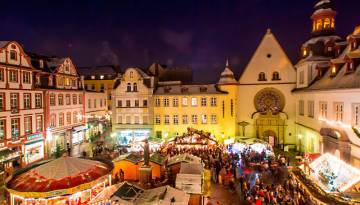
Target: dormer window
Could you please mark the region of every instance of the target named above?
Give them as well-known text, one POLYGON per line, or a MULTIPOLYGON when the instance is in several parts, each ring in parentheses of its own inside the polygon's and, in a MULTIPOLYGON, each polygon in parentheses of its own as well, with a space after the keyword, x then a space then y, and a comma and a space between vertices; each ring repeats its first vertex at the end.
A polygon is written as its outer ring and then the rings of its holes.
POLYGON ((272 75, 272 79, 273 81, 277 80, 281 80, 280 77, 279 72, 274 72, 272 75))
POLYGON ((104 79, 104 75, 100 75, 100 79, 104 79))
POLYGON ((337 72, 337 68, 334 64, 331 68, 331 75, 332 77, 336 76, 337 72))
POLYGON ((355 50, 357 47, 357 42, 355 41, 353 42, 352 42, 351 46, 351 50, 355 50))
POLYGON ((264 72, 260 72, 258 76, 258 81, 266 81, 266 76, 264 72))
POLYGON ((200 92, 207 92, 207 88, 205 87, 200 87, 200 92))
POLYGON ((39 60, 39 66, 40 68, 44 68, 44 61, 43 60, 39 60))
POLYGON ((10 58, 11 60, 15 60, 16 62, 17 58, 17 52, 13 50, 11 50, 10 53, 10 58))
POLYGON ((302 56, 305 57, 308 55, 308 51, 307 48, 303 48, 302 51, 302 56))
POLYGON ((93 76, 92 74, 91 79, 94 80, 95 78, 94 74, 93 76))

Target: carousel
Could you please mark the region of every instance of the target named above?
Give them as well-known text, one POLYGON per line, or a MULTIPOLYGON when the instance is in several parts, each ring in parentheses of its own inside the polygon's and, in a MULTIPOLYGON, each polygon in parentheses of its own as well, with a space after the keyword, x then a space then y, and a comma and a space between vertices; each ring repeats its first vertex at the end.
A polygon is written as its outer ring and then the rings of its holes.
POLYGON ((63 157, 53 160, 39 163, 14 173, 6 183, 6 189, 9 194, 10 205, 84 205, 94 198, 106 187, 111 185, 111 174, 113 167, 111 162, 86 159, 69 157, 63 157))
POLYGON ((202 131, 197 130, 192 128, 188 128, 186 133, 180 136, 177 136, 168 142, 168 146, 171 146, 182 149, 183 148, 207 148, 215 146, 218 144, 216 140, 212 137, 210 133, 202 131))

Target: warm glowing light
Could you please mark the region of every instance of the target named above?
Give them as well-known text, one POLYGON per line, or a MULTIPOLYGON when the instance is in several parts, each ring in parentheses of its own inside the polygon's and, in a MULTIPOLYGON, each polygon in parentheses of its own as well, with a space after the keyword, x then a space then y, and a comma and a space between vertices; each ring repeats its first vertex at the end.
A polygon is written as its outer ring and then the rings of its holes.
POLYGON ((336 66, 332 66, 331 71, 332 74, 336 74, 336 66))

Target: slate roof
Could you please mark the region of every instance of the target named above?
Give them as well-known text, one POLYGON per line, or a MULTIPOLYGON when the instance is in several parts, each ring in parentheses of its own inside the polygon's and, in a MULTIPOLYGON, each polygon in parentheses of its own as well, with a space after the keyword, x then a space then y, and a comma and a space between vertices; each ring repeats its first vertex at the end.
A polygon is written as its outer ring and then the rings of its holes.
POLYGON ((154 92, 154 95, 194 95, 198 94, 202 95, 219 94, 225 94, 228 92, 222 91, 218 88, 216 84, 212 84, 194 85, 187 85, 179 84, 177 85, 170 85, 158 86, 154 92))

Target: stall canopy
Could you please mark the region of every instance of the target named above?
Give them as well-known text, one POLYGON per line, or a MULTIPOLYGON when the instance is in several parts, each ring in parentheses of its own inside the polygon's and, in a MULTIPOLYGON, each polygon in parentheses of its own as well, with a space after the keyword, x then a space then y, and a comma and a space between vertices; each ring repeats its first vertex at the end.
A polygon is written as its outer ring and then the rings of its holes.
POLYGON ((338 158, 328 153, 326 153, 318 158, 309 165, 312 170, 310 177, 324 190, 327 192, 351 192, 352 187, 359 185, 360 181, 360 169, 355 168, 338 158))
POLYGON ((146 190, 135 203, 137 205, 188 205, 190 196, 185 192, 181 190, 176 189, 169 186, 164 186, 156 188, 147 190, 146 190))
POLYGON ((75 187, 83 184, 92 182, 105 175, 111 172, 113 168, 111 164, 107 164, 99 161, 77 158, 69 157, 62 157, 31 169, 28 171, 15 176, 7 183, 7 188, 13 190, 20 192, 46 192, 63 189, 67 189, 75 187))
POLYGON ((202 131, 197 130, 192 128, 188 128, 187 131, 187 132, 180 136, 176 136, 176 137, 169 141, 169 144, 180 145, 195 145, 204 146, 217 144, 217 141, 212 137, 210 133, 202 131))
POLYGON ((197 157, 193 155, 187 154, 186 153, 184 154, 176 155, 170 158, 168 162, 168 166, 170 166, 176 164, 185 162, 186 163, 201 163, 201 158, 197 157))

